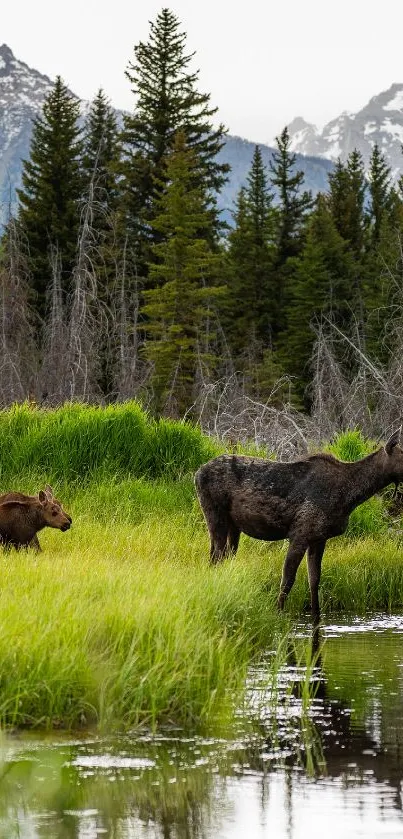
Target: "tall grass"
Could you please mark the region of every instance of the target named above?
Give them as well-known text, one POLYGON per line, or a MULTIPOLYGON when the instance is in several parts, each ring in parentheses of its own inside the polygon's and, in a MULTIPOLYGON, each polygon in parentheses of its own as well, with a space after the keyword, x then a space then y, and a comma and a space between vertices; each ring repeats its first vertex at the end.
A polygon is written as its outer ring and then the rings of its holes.
POLYGON ((0 717, 4 724, 38 726, 99 724, 102 728, 125 727, 171 721, 184 725, 199 723, 228 712, 230 700, 242 689, 248 664, 265 645, 276 645, 275 638, 288 629, 286 621, 275 613, 274 597, 266 591, 266 570, 261 563, 231 563, 214 573, 204 560, 205 544, 196 538, 198 526, 179 514, 162 522, 159 517, 144 520, 136 528, 121 521, 117 531, 112 525, 96 525, 78 518, 74 534, 48 533, 44 553, 37 559, 27 551, 2 557, 2 586, 0 592, 0 717))
MULTIPOLYGON (((388 527, 388 521, 384 502, 381 496, 373 496, 354 510, 351 515, 346 536, 355 537, 386 532, 388 527)), ((337 435, 324 449, 343 461, 352 462, 362 458, 373 452, 377 447, 374 441, 366 439, 359 429, 355 429, 337 435)))
POLYGON ((0 480, 2 484, 24 474, 46 475, 52 481, 79 483, 112 474, 123 476, 155 478, 162 477, 176 479, 185 473, 192 472, 201 464, 218 453, 218 445, 189 424, 163 419, 154 421, 135 401, 103 407, 76 404, 67 404, 53 411, 32 407, 26 403, 0 412, 0 480))
MULTIPOLYGON (((187 424, 151 420, 136 403, 103 408, 69 405, 52 412, 21 405, 0 413, 0 488, 36 492, 41 484, 50 481, 73 516, 73 529, 65 534, 47 530, 40 537, 45 552, 38 557, 29 552, 0 554, 0 719, 5 725, 68 726, 95 724, 103 728, 156 725, 165 720, 184 725, 204 722, 230 711, 232 699, 242 690, 248 665, 265 647, 284 655, 282 639, 289 630, 289 616, 300 615, 310 605, 306 571, 301 567, 284 616, 278 616, 275 606, 287 543, 270 545, 242 536, 238 557, 212 569, 208 563, 208 534, 193 488, 193 471, 204 461, 218 453, 221 447, 187 424)), ((324 610, 394 608, 403 604, 403 576, 399 541, 378 536, 387 528, 383 501, 373 498, 359 509, 359 516, 349 533, 367 535, 367 540, 341 539, 328 544, 322 575, 322 598, 324 610)), ((361 437, 355 431, 331 444, 338 455, 363 455, 361 437)))

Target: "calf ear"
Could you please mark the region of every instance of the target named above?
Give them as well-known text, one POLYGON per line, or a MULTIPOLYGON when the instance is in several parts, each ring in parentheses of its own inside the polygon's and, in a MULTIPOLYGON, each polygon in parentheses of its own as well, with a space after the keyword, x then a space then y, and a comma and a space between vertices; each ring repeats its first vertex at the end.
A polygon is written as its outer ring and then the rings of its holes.
POLYGON ((51 499, 54 497, 53 490, 51 486, 47 484, 44 491, 48 498, 51 499))
POLYGON ((48 500, 46 492, 42 490, 41 489, 38 495, 39 501, 42 503, 48 500))
POLYGON ((393 448, 399 443, 401 432, 401 426, 397 431, 396 430, 388 440, 385 446, 385 450, 389 456, 392 452, 393 448))

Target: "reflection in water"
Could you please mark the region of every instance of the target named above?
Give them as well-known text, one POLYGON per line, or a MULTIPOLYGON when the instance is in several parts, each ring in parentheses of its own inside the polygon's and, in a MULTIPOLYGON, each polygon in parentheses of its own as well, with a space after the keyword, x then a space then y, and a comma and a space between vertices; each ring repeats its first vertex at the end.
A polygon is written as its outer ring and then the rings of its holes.
POLYGON ((288 665, 278 674, 273 715, 273 687, 268 684, 264 662, 250 673, 244 708, 240 709, 233 732, 219 737, 184 736, 175 729, 158 736, 48 740, 24 736, 3 739, 1 752, 0 803, 0 837, 91 839, 98 836, 147 839, 236 839, 268 837, 296 839, 326 831, 326 836, 367 837, 402 836, 403 826, 401 793, 403 720, 402 643, 403 619, 376 619, 326 627, 308 639, 303 626, 290 649, 288 665))

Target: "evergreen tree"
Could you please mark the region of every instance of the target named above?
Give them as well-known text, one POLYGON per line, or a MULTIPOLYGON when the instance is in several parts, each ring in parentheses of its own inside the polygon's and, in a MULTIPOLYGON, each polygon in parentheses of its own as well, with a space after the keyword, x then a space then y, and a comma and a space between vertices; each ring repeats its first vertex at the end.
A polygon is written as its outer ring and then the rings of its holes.
POLYGON ((393 323, 401 317, 401 302, 403 298, 403 203, 392 187, 390 194, 390 205, 386 211, 382 213, 378 240, 373 242, 366 256, 364 289, 367 315, 366 333, 368 350, 373 357, 384 363, 388 362, 393 346, 393 323))
POLYGON ((145 43, 140 42, 134 49, 135 63, 130 63, 126 74, 136 97, 135 114, 124 117, 124 129, 121 136, 122 150, 122 204, 126 227, 129 232, 138 272, 145 272, 145 263, 150 259, 149 244, 164 235, 148 223, 156 214, 156 204, 167 183, 166 160, 178 131, 184 131, 189 146, 197 156, 198 165, 193 173, 194 187, 203 186, 208 197, 208 206, 203 216, 204 233, 213 240, 219 229, 218 215, 215 196, 225 181, 229 166, 217 161, 217 154, 223 146, 225 132, 222 125, 215 129, 211 122, 217 110, 210 105, 210 96, 197 92, 198 72, 191 72, 189 67, 194 55, 186 53, 186 34, 180 31, 179 19, 168 9, 164 7, 151 26, 149 41, 145 43))
POLYGON ((203 188, 195 183, 199 162, 193 150, 187 147, 184 134, 179 131, 172 151, 167 160, 166 169, 168 185, 158 200, 158 214, 152 223, 154 230, 162 235, 161 241, 152 245, 153 261, 150 265, 150 278, 154 287, 145 292, 146 303, 142 310, 148 319, 148 330, 151 337, 145 348, 146 356, 154 363, 153 384, 157 412, 165 411, 182 417, 194 402, 194 384, 199 370, 207 377, 214 362, 210 344, 213 336, 209 333, 212 301, 221 290, 213 285, 219 272, 219 255, 213 253, 208 240, 198 235, 205 225, 205 217, 208 212, 208 199, 203 188))
POLYGON ((287 313, 287 333, 283 338, 281 355, 285 370, 294 377, 294 390, 298 397, 299 404, 309 408, 309 395, 306 390, 312 375, 309 368, 315 339, 314 323, 319 321, 324 312, 342 330, 347 328, 351 315, 350 301, 351 297, 351 277, 353 273, 353 260, 346 243, 338 233, 324 196, 319 196, 308 226, 306 243, 299 259, 295 260, 291 296, 287 313))
POLYGON ((91 105, 84 128, 82 168, 84 183, 84 200, 91 205, 91 228, 93 243, 93 252, 94 266, 97 274, 98 292, 102 299, 109 304, 109 293, 111 282, 115 275, 116 253, 116 237, 118 197, 117 169, 118 153, 117 128, 115 113, 101 88, 91 105))
POLYGON ((276 188, 278 200, 278 217, 276 270, 277 284, 274 294, 277 307, 276 332, 278 334, 286 328, 285 313, 287 305, 290 266, 288 264, 289 260, 299 255, 302 249, 304 240, 304 231, 307 215, 312 208, 313 202, 311 193, 302 189, 304 178, 303 171, 295 171, 296 155, 290 151, 290 139, 287 126, 280 136, 276 138, 277 148, 270 163, 272 185, 276 188))
POLYGON ((235 352, 239 356, 253 342, 263 348, 271 345, 271 336, 276 317, 276 306, 273 291, 273 275, 275 224, 276 213, 272 205, 272 195, 268 187, 260 148, 256 145, 246 187, 240 190, 234 215, 235 225, 229 236, 229 271, 230 275, 228 292, 229 314, 227 331, 235 352))
POLYGON ((329 176, 329 207, 338 232, 347 243, 354 262, 354 267, 351 279, 351 292, 349 296, 354 320, 354 328, 363 348, 365 348, 366 336, 366 321, 365 262, 365 253, 368 236, 368 222, 365 210, 366 179, 363 161, 360 152, 354 150, 349 156, 345 165, 339 160, 335 169, 329 176))
POLYGON ((287 126, 285 127, 281 135, 276 138, 277 151, 273 153, 273 157, 270 163, 271 175, 271 182, 277 189, 279 205, 278 226, 278 265, 284 265, 288 258, 296 256, 300 253, 303 242, 302 234, 307 213, 312 209, 313 203, 311 192, 301 191, 304 180, 304 173, 300 171, 295 171, 296 155, 290 151, 290 139, 287 126))
POLYGON ((84 188, 92 182, 94 187, 94 197, 97 207, 95 214, 97 226, 105 229, 108 225, 106 220, 116 210, 117 196, 116 170, 117 158, 117 127, 115 113, 102 89, 100 89, 91 105, 84 128, 82 166, 84 175, 84 188))
POLYGON ((393 202, 391 188, 391 171, 387 164, 384 156, 380 151, 379 146, 375 143, 371 156, 368 175, 370 200, 369 214, 369 218, 371 230, 371 238, 373 243, 379 242, 382 222, 384 215, 391 210, 393 202))
POLYGON ((356 259, 360 260, 364 250, 366 226, 366 219, 364 207, 366 186, 365 173, 362 157, 358 151, 354 150, 349 156, 345 165, 339 159, 334 171, 329 174, 329 207, 338 232, 349 244, 356 259))
POLYGON ((32 283, 37 296, 36 303, 39 314, 43 319, 46 309, 46 299, 51 283, 50 251, 57 251, 61 270, 62 287, 65 294, 70 290, 70 279, 75 260, 80 216, 80 203, 82 196, 82 178, 80 170, 80 161, 82 146, 78 124, 79 102, 69 91, 58 76, 55 85, 46 98, 42 115, 34 120, 29 160, 23 162, 22 187, 18 192, 20 201, 19 222, 27 244, 27 261, 32 283))

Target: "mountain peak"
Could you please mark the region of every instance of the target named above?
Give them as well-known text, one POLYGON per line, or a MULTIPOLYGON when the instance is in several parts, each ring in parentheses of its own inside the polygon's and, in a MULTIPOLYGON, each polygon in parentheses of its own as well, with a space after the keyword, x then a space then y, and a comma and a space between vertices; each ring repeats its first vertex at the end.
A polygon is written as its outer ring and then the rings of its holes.
POLYGON ((48 77, 40 73, 15 57, 11 49, 7 44, 3 43, 0 47, 0 107, 12 109, 26 107, 31 110, 31 117, 36 115, 42 107, 45 95, 51 90, 53 83, 48 77))
POLYGON ((312 123, 308 123, 302 116, 296 116, 289 125, 288 129, 290 133, 294 133, 295 131, 299 131, 307 129, 307 128, 316 130, 316 126, 312 123))
POLYGON ((0 56, 5 60, 10 60, 14 58, 13 52, 12 51, 10 47, 5 43, 3 43, 0 47, 0 56))
POLYGON ((393 177, 397 177, 403 169, 403 159, 401 148, 403 141, 403 83, 394 83, 386 90, 371 98, 365 106, 355 113, 345 111, 331 121, 320 131, 299 117, 291 123, 289 128, 292 150, 308 155, 314 155, 333 160, 346 160, 349 154, 355 149, 361 152, 366 168, 369 162, 374 144, 378 145, 391 168, 393 177))

